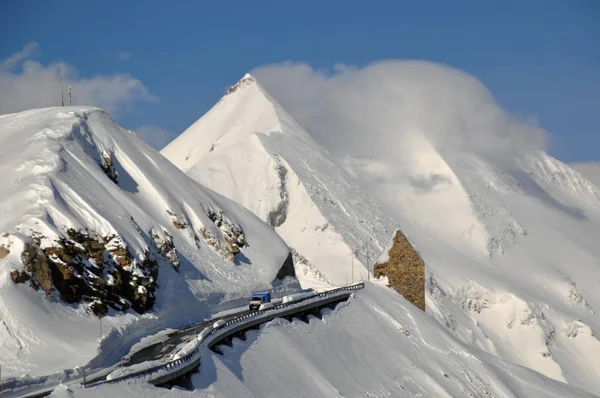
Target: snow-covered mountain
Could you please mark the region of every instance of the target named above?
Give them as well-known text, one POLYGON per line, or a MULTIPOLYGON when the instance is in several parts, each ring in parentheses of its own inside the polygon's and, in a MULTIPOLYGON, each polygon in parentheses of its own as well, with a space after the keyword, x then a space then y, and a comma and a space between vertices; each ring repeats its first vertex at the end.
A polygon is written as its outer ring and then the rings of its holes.
POLYGON ((586 177, 590 181, 596 185, 596 187, 600 188, 600 162, 581 162, 577 163, 573 163, 568 165, 576 170, 586 177))
POLYGON ((118 127, 105 112, 94 108, 65 107, 42 109, 0 116, 0 363, 4 376, 48 374, 84 364, 96 356, 101 335, 104 347, 118 346, 157 329, 185 324, 207 313, 217 302, 239 297, 255 289, 271 287, 286 260, 291 260, 290 250, 274 231, 243 207, 196 183, 130 132, 118 127))
POLYGON ((376 192, 378 198, 401 224, 404 231, 419 249, 428 269, 426 304, 428 311, 458 337, 493 354, 595 393, 600 393, 600 342, 597 337, 600 330, 599 302, 600 270, 600 194, 597 188, 573 169, 541 151, 513 159, 512 166, 500 165, 471 154, 440 153, 422 137, 413 137, 414 143, 404 143, 425 161, 411 175, 374 159, 346 159, 347 165, 376 192), (430 180, 436 178, 425 189, 414 180, 430 180))
POLYGON ((340 284, 368 278, 366 267, 368 261, 371 272, 373 263, 394 231, 396 225, 373 199, 363 191, 354 179, 334 162, 328 152, 318 145, 274 99, 249 74, 240 79, 212 109, 161 151, 163 155, 194 179, 243 205, 272 226, 295 252, 296 273, 301 280, 340 284))
MULTIPOLYGON (((387 123, 395 118, 376 120, 365 120, 365 114, 340 111, 337 118, 303 128, 282 105, 248 74, 226 94, 209 112, 160 152, 194 179, 239 202, 276 227, 277 232, 316 269, 313 276, 339 283, 349 279, 349 253, 367 239, 382 251, 397 225, 423 257, 427 268, 427 311, 460 340, 497 356, 594 393, 600 394, 600 315, 596 312, 600 306, 600 190, 581 174, 542 151, 523 147, 509 157, 499 150, 489 155, 480 151, 443 149, 414 123, 379 151, 394 156, 332 156, 333 147, 322 148, 306 131, 314 131, 314 125, 361 129, 394 128, 387 123)), ((500 120, 494 104, 486 97, 481 111, 485 123, 500 120)), ((437 106, 453 100, 449 90, 450 98, 434 98, 437 106)), ((293 92, 285 94, 293 110, 293 92)), ((363 134, 365 147, 371 145, 367 134, 363 134)))

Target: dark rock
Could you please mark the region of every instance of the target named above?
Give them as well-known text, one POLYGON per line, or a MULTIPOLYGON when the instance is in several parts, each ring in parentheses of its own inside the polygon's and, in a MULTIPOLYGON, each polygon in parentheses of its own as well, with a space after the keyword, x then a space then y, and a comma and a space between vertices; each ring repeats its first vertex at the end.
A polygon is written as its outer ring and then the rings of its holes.
POLYGON ((29 277, 31 286, 37 289, 41 287, 48 296, 55 288, 59 293, 60 299, 68 303, 91 302, 91 309, 98 316, 105 316, 110 306, 118 311, 124 311, 131 307, 140 314, 151 309, 155 301, 154 293, 157 287, 158 273, 158 262, 152 259, 147 251, 138 266, 144 276, 133 276, 131 268, 134 261, 129 251, 120 241, 120 236, 111 236, 103 237, 94 235, 87 231, 67 230, 68 238, 60 238, 53 246, 41 249, 33 241, 26 244, 21 257, 26 270, 21 273, 14 270, 11 274, 14 283, 24 283, 29 277), (106 247, 110 242, 110 252, 106 247), (110 281, 104 279, 108 274, 110 281))
POLYGON ((11 277, 14 283, 19 284, 25 283, 31 279, 30 275, 26 272, 24 271, 15 270, 11 271, 11 277))
POLYGON ((35 289, 42 288, 47 296, 53 291, 52 273, 45 255, 39 250, 37 245, 28 242, 24 244, 24 249, 21 255, 21 259, 26 271, 32 276, 31 284, 35 289))
POLYGON ((109 153, 104 152, 102 156, 102 160, 100 162, 100 166, 106 175, 116 184, 118 184, 118 173, 115 169, 113 163, 112 157, 109 153))
POLYGON ((172 222, 174 226, 178 229, 184 229, 188 226, 185 223, 178 220, 175 220, 172 222))
POLYGON ((293 258, 292 252, 290 250, 290 253, 289 253, 277 274, 276 279, 283 279, 286 277, 291 277, 296 278, 296 276, 293 258))
POLYGON ((7 257, 10 252, 10 250, 6 247, 2 245, 0 245, 0 259, 7 257))
POLYGON ((108 312, 108 306, 103 302, 99 301, 95 301, 91 303, 90 307, 93 313, 100 318, 104 317, 108 312))

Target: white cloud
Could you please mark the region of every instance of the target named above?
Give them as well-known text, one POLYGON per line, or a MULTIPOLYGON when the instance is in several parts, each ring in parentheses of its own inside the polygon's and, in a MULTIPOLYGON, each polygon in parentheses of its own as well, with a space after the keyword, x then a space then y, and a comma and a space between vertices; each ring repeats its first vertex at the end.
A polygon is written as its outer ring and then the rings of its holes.
POLYGON ((158 151, 165 147, 169 143, 175 138, 174 134, 167 131, 154 126, 141 126, 133 130, 135 134, 149 145, 158 151))
POLYGON ((502 109, 483 85, 470 75, 449 67, 429 62, 392 60, 379 62, 363 68, 338 64, 330 71, 318 71, 305 64, 287 63, 263 66, 252 72, 264 87, 329 151, 341 156, 350 155, 394 159, 400 156, 403 143, 415 133, 423 135, 439 151, 469 151, 500 161, 526 151, 546 148, 547 134, 532 120, 519 120, 502 109))
MULTIPOLYGON (((30 59, 38 47, 36 43, 30 43, 21 51, 13 55, 0 63, 0 114, 11 113, 33 108, 53 106, 61 106, 60 62, 56 61, 48 65, 44 65, 34 60, 30 59)), ((77 70, 73 67, 65 63, 64 68, 65 81, 64 90, 65 104, 68 100, 67 91, 69 85, 72 86, 73 105, 91 105, 100 107, 113 114, 128 109, 138 102, 155 102, 160 100, 152 94, 142 82, 128 74, 118 74, 107 76, 100 75, 87 78, 79 77, 77 70)))
POLYGON ((10 70, 16 66, 24 60, 31 57, 40 48, 36 42, 30 42, 20 51, 12 55, 8 58, 4 60, 0 63, 0 70, 4 71, 5 70, 10 70))

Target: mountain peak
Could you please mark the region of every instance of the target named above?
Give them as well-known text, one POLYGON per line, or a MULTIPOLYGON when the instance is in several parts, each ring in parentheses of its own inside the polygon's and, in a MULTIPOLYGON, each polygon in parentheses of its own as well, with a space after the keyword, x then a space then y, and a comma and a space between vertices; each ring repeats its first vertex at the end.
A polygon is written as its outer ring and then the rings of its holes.
POLYGON ((226 92, 224 98, 242 88, 249 86, 253 84, 257 84, 256 80, 250 73, 246 73, 237 83, 232 86, 229 87, 226 92))

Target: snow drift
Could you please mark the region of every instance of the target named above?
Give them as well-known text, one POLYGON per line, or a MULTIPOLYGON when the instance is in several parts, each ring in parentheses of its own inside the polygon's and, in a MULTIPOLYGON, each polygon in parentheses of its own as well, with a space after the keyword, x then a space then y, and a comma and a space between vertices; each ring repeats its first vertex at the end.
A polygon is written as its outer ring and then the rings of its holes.
POLYGON ((44 374, 84 364, 96 355, 99 339, 115 327, 120 331, 119 344, 127 340, 126 334, 137 335, 136 328, 152 329, 185 323, 207 312, 210 304, 248 294, 251 290, 271 287, 290 250, 271 228, 239 205, 197 184, 130 132, 118 127, 103 110, 92 108, 65 107, 35 110, 0 116, 0 187, 0 361, 4 375, 44 374), (100 321, 96 316, 110 315, 100 321))

